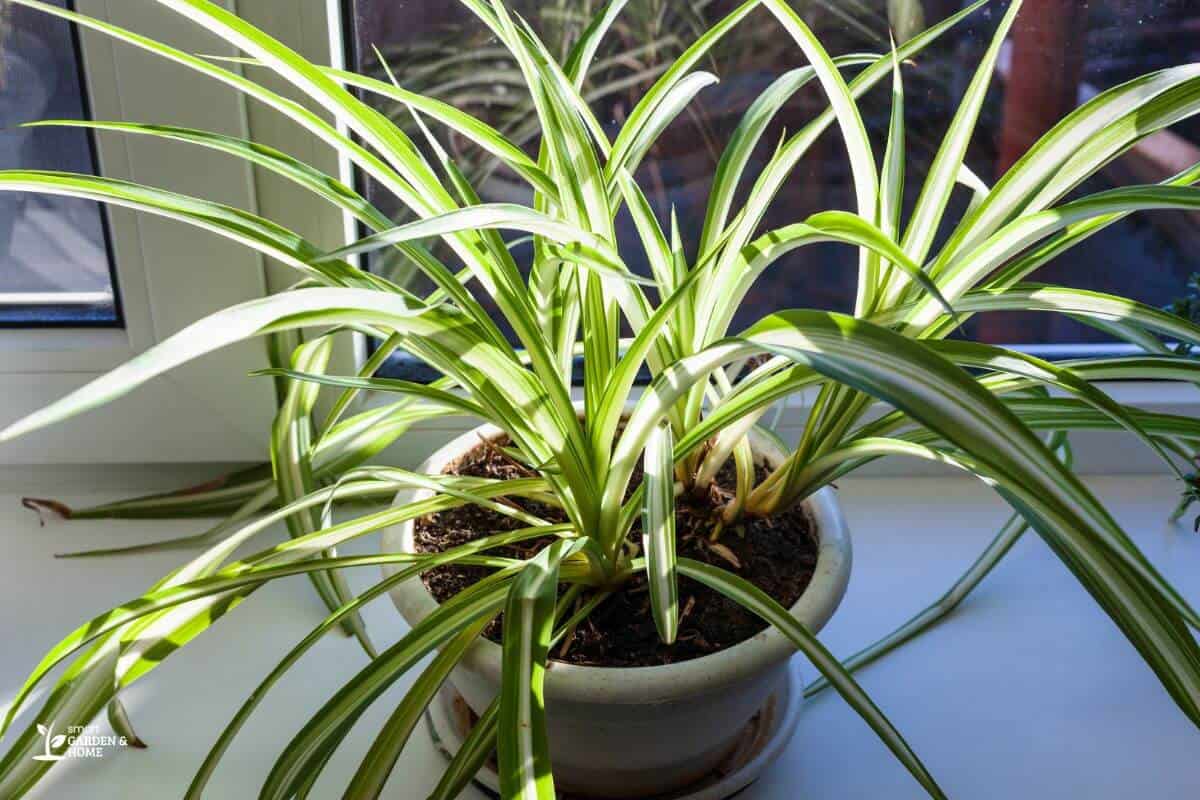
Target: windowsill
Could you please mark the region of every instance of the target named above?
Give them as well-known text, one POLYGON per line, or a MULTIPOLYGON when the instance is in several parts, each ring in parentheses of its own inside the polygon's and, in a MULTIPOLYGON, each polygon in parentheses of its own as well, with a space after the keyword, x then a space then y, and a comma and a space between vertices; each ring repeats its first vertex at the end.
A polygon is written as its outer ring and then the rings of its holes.
MULTIPOLYGON (((1181 715, 1122 636, 1042 544, 1030 535, 949 621, 861 674, 862 680, 951 796, 976 798, 1049 797, 1129 798, 1152 786, 1155 800, 1191 800, 1200 781, 1200 734, 1181 715)), ((124 695, 135 726, 151 750, 108 753, 102 760, 64 762, 29 797, 94 800, 181 794, 213 740, 257 683, 322 617, 320 605, 304 580, 272 584, 124 695)), ((843 656, 894 627, 941 593, 983 548, 1007 513, 987 488, 965 476, 948 478, 850 479, 839 482, 857 553, 848 597, 821 639, 843 656)), ((125 544, 201 531, 206 521, 51 523, 44 528, 17 503, 28 482, 0 484, 0 521, 6 557, 0 581, 7 602, 22 610, 9 616, 0 668, 0 697, 9 699, 29 669, 61 635, 100 609, 134 597, 183 559, 181 552, 100 562, 53 560, 56 551, 102 544, 125 544)), ((796 736, 781 761, 743 795, 748 800, 789 800, 795 796, 923 798, 922 792, 848 708, 832 693, 810 702, 796 736)), ((364 665, 352 642, 332 636, 313 649, 269 695, 233 745, 209 787, 212 796, 246 797, 257 791, 272 760, 320 702, 364 665)), ((1164 521, 1176 497, 1172 478, 1161 476, 1089 477, 1088 482, 1140 546, 1192 602, 1200 603, 1195 565, 1200 562, 1200 537, 1164 521)), ((374 705, 332 760, 315 796, 337 796, 406 686, 405 679, 374 705)), ((414 734, 389 787, 391 797, 423 798, 443 764, 423 729, 414 734)), ((392 644, 406 627, 389 603, 381 600, 365 610, 377 645, 392 644)), ((116 479, 111 469, 94 468, 106 486, 161 488, 163 475, 116 479)), ((42 485, 55 488, 101 485, 79 468, 42 485)), ((377 570, 370 567, 347 576, 358 591, 376 579, 377 570)), ((112 490, 66 495, 65 500, 94 502, 114 498, 112 490)), ((368 553, 376 544, 372 538, 343 551, 368 553)))

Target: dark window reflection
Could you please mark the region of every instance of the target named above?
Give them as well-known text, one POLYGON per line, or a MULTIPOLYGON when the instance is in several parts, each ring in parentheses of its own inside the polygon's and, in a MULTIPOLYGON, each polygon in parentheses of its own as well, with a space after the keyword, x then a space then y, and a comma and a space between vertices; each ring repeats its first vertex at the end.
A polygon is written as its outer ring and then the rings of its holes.
MULTIPOLYGON (((1200 60, 1200 2, 1180 0, 1027 0, 1008 43, 966 161, 989 184, 1062 115, 1100 91, 1154 69, 1200 60)), ((379 46, 405 88, 431 94, 478 115, 533 149, 537 130, 517 68, 479 22, 455 2, 360 0, 353 4, 359 70, 380 74, 371 46, 379 46)), ((713 168, 746 107, 778 74, 804 63, 802 54, 766 11, 760 9, 743 22, 702 66, 722 77, 662 137, 637 176, 663 221, 674 206, 688 242, 698 239, 713 168)), ((1188 275, 1200 267, 1197 216, 1180 211, 1136 215, 1107 229, 1033 276, 1038 280, 1120 293, 1160 307, 1181 293, 1188 275)), ((614 133, 645 89, 683 48, 739 3, 731 1, 632 0, 602 51, 585 92, 600 118, 614 133)), ((907 206, 915 202, 929 164, 1006 3, 994 1, 925 51, 905 72, 908 128, 907 206)), ((793 1, 833 54, 887 50, 889 27, 902 38, 967 6, 959 0, 793 1)), ((849 248, 823 245, 795 251, 760 279, 735 321, 735 330, 775 309, 802 306, 847 310, 853 302, 856 259, 849 248)), ((852 207, 850 174, 836 130, 817 141, 763 221, 768 228, 795 222, 818 210, 852 207)), ((1081 188, 1089 192, 1124 184, 1158 181, 1200 161, 1200 124, 1191 120, 1146 140, 1081 188)), ((1016 313, 975 319, 970 334, 992 343, 1072 346, 1106 341, 1100 333, 1052 314, 1016 313)), ((553 50, 563 53, 600 0, 522 0, 508 4, 530 21, 553 50)), ((746 173, 753 179, 784 131, 795 131, 825 107, 815 82, 786 105, 746 173)), ((869 130, 882 154, 891 104, 886 80, 861 102, 869 130)), ((523 183, 499 170, 481 184, 486 200, 522 198, 523 183)), ((480 177, 488 170, 469 145, 450 137, 450 150, 480 177)), ((638 253, 637 238, 627 218, 619 229, 625 253, 638 253)), ((950 214, 960 214, 967 199, 956 195, 950 214)), ((386 198, 368 186, 373 200, 388 210, 386 198)), ((406 111, 382 105, 390 115, 402 120, 406 111)))
MULTIPOLYGON (((0 192, 0 325, 110 325, 119 322, 102 212, 94 202, 41 194, 0 192)), ((40 169, 92 173, 97 169, 89 134, 84 130, 56 128, 20 128, 21 123, 42 119, 86 117, 86 99, 75 36, 68 23, 33 9, 0 3, 0 169, 40 169)), ((65 6, 65 0, 52 0, 52 5, 65 6)))

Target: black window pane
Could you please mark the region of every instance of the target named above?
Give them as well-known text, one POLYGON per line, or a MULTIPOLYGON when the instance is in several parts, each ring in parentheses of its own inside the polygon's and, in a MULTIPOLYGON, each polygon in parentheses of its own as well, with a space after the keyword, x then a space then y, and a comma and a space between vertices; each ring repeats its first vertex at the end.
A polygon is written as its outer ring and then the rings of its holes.
MULTIPOLYGON (((71 198, 0 191, 0 325, 111 325, 119 323, 104 217, 98 204, 71 198)), ((0 3, 0 169, 39 169, 94 173, 96 166, 91 139, 86 130, 18 127, 31 120, 86 117, 86 98, 75 35, 68 23, 37 11, 0 3)), ((54 5, 64 6, 65 0, 53 0, 54 5)))

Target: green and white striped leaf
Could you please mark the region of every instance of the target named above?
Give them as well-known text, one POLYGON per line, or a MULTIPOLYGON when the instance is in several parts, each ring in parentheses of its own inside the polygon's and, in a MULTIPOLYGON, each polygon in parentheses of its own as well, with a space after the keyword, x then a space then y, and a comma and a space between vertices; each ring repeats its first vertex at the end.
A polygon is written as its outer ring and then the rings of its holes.
POLYGON ((282 376, 297 381, 357 390, 402 394, 429 400, 457 409, 464 414, 482 417, 486 415, 482 408, 467 397, 456 393, 440 389, 430 384, 422 384, 404 380, 385 378, 334 376, 283 368, 269 368, 252 372, 251 376, 282 376))
MULTIPOLYGON (((841 662, 850 674, 869 665, 941 621, 958 607, 1011 549, 1028 529, 1028 525, 1019 514, 1014 514, 1002 527, 984 551, 959 579, 937 600, 884 637, 841 662)), ((1048 443, 1068 467, 1072 466, 1073 455, 1067 436, 1061 432, 1056 432, 1048 443)), ((805 698, 813 697, 829 686, 829 681, 823 676, 805 688, 805 698)))
POLYGON ((338 180, 272 147, 248 140, 214 132, 176 126, 107 121, 61 119, 57 120, 40 120, 26 123, 21 127, 73 127, 166 139, 208 148, 239 158, 269 170, 307 189, 352 214, 361 221, 374 227, 391 227, 390 219, 350 187, 338 180))
POLYGON ((279 800, 292 796, 305 779, 325 764, 325 748, 337 745, 348 730, 383 691, 430 652, 459 633, 462 628, 491 617, 500 611, 512 577, 508 572, 501 572, 475 584, 440 606, 396 644, 389 648, 332 696, 291 741, 276 761, 260 792, 262 800, 279 800))
POLYGON ((939 254, 932 272, 937 276, 943 266, 962 251, 976 246, 1029 205, 1032 195, 1054 178, 1078 182, 1112 158, 1113 153, 1094 154, 1090 163, 1079 163, 1067 173, 1061 172, 1064 164, 1079 152, 1086 143, 1103 134, 1106 128, 1123 119, 1134 121, 1141 135, 1146 135, 1179 117, 1180 108, 1196 102, 1191 88, 1200 82, 1200 64, 1171 68, 1139 77, 1101 93, 1065 117, 1031 147, 993 187, 985 201, 963 219, 939 254))
POLYGON ((333 261, 353 255, 366 254, 393 244, 455 233, 466 230, 489 229, 511 229, 535 234, 563 244, 580 242, 601 250, 612 249, 596 236, 573 225, 532 210, 524 206, 506 203, 476 205, 389 229, 370 236, 324 255, 319 261, 333 261))
POLYGON ((719 82, 717 76, 711 73, 700 71, 686 76, 670 87, 654 105, 647 108, 645 117, 639 117, 637 125, 627 122, 614 143, 613 150, 604 167, 608 192, 613 199, 619 195, 618 176, 623 171, 631 174, 635 172, 645 154, 665 129, 703 89, 719 82))
POLYGON ((73 197, 116 205, 186 223, 247 246, 273 258, 326 285, 355 286, 401 292, 382 279, 355 269, 343 261, 332 259, 316 264, 321 252, 313 245, 292 232, 263 218, 232 207, 125 181, 79 174, 28 170, 0 171, 0 191, 32 192, 73 197))
POLYGON ((679 561, 680 573, 700 582, 728 597, 759 616, 783 633, 815 666, 854 710, 861 716, 931 797, 945 799, 945 795, 910 746, 848 672, 809 631, 772 598, 748 581, 717 567, 682 557, 679 561))
POLYGON ((77 25, 94 30, 216 80, 274 109, 298 124, 361 168, 399 197, 412 200, 410 185, 393 169, 373 153, 340 132, 320 116, 298 103, 274 93, 234 72, 219 67, 193 55, 97 19, 36 0, 11 0, 15 4, 23 5, 50 15, 68 20, 77 25))
POLYGON ((323 72, 343 83, 394 100, 415 109, 450 128, 500 160, 528 181, 532 186, 552 199, 557 198, 557 191, 552 181, 522 150, 485 122, 437 99, 406 90, 399 86, 345 70, 326 68, 323 72))
MULTIPOLYGON (((224 573, 154 590, 79 627, 50 650, 26 681, 9 708, 0 735, 7 729, 32 690, 49 671, 79 649, 109 633, 123 629, 130 624, 164 610, 212 597, 221 597, 237 591, 244 596, 267 581, 294 575, 354 567, 423 562, 428 560, 427 556, 405 554, 389 555, 326 558, 242 569, 231 573, 224 573)), ((492 557, 472 556, 463 558, 461 563, 481 566, 507 568, 513 565, 513 560, 492 557)))
POLYGON ((581 89, 601 43, 621 12, 627 4, 629 0, 611 0, 606 6, 595 14, 587 27, 573 46, 563 67, 565 73, 571 80, 576 89, 581 89))
MULTIPOLYGON (((993 274, 997 268, 1031 245, 1074 224, 1094 219, 1105 219, 1117 214, 1140 210, 1165 209, 1195 210, 1200 207, 1200 189, 1188 186, 1149 185, 1125 187, 1095 194, 1053 209, 1034 214, 1028 214, 1005 226, 976 248, 951 262, 938 277, 939 284, 949 298, 955 299, 993 274)), ((913 324, 919 328, 927 326, 938 312, 927 300, 913 316, 913 324)), ((1024 276, 1005 270, 993 278, 1001 286, 1013 285, 1024 276)))
POLYGON ((249 697, 222 732, 190 784, 185 800, 199 800, 219 762, 246 721, 276 682, 294 666, 304 654, 316 644, 347 615, 356 611, 395 586, 438 564, 452 563, 459 558, 477 554, 502 544, 509 544, 545 535, 545 530, 528 530, 484 537, 468 544, 437 554, 416 564, 399 569, 335 612, 301 641, 271 672, 249 697))
MULTIPOLYGON (((795 40, 813 67, 830 103, 830 107, 838 123, 842 138, 849 156, 859 214, 873 220, 878 204, 879 183, 874 153, 861 116, 853 96, 831 57, 797 11, 783 0, 765 0, 766 5, 786 30, 795 40)), ((865 252, 860 255, 860 267, 855 308, 860 313, 868 308, 876 291, 878 278, 873 261, 865 252)))
MULTIPOLYGON (((1178 316, 1123 297, 1094 291, 1047 285, 1028 283, 1001 289, 987 289, 972 291, 955 301, 955 309, 961 314, 1016 310, 1059 313, 1134 326, 1180 341, 1195 343, 1200 335, 1200 327, 1178 316)), ((885 313, 872 321, 884 324, 897 317, 885 313)))
POLYGON ((658 426, 647 439, 644 460, 644 482, 642 528, 652 615, 661 640, 666 644, 673 644, 678 633, 679 613, 675 535, 675 483, 672 428, 668 423, 658 426))
POLYGON ((798 248, 824 242, 837 242, 856 246, 891 263, 911 281, 926 291, 935 307, 953 316, 955 310, 930 277, 878 228, 855 214, 839 211, 826 211, 809 217, 805 222, 792 224, 765 234, 743 249, 732 269, 728 269, 714 289, 725 301, 710 308, 713 315, 704 321, 709 340, 726 331, 742 301, 758 276, 781 257, 798 248))
POLYGON ((1122 406, 1104 392, 1076 374, 1069 368, 1054 364, 1027 354, 999 347, 955 340, 945 340, 930 344, 934 350, 960 366, 978 367, 1030 378, 1044 384, 1053 385, 1065 390, 1112 418, 1120 425, 1141 439, 1182 481, 1183 475, 1155 439, 1138 425, 1122 406))
MULTIPOLYGON (((318 384, 290 381, 273 423, 270 444, 274 478, 281 502, 289 504, 313 492, 317 487, 312 468, 311 451, 313 428, 311 416, 319 388, 318 384)), ((295 349, 291 366, 301 372, 323 370, 332 352, 332 336, 322 336, 295 349)), ((350 593, 340 574, 335 572, 315 572, 308 575, 318 594, 331 612, 350 601, 350 593)), ((326 515, 317 513, 311 508, 286 517, 286 526, 290 537, 296 538, 313 533, 326 526, 326 515)), ((361 616, 354 614, 344 619, 342 627, 347 634, 356 637, 369 659, 376 655, 361 616)), ((325 554, 330 557, 336 556, 336 550, 330 549, 325 554)))
POLYGON ((499 728, 506 734, 499 737, 497 751, 500 788, 504 797, 514 800, 556 800, 545 723, 544 678, 550 643, 553 633, 560 562, 579 547, 563 541, 542 550, 523 567, 509 588, 504 615, 504 633, 499 711, 499 728))
MULTIPOLYGON (((743 212, 731 226, 734 230, 725 254, 714 270, 714 277, 709 286, 704 287, 696 304, 706 319, 729 301, 720 284, 720 277, 734 266, 740 251, 754 236, 774 198, 792 176, 792 171, 811 146, 837 118, 832 108, 824 111, 815 119, 787 139, 777 150, 749 191, 743 212)), ((949 30, 987 4, 989 0, 977 0, 973 4, 937 23, 897 48, 897 58, 902 61, 916 55, 949 30)), ((891 59, 882 58, 867 67, 849 83, 848 88, 852 100, 857 99, 884 78, 892 74, 891 59)), ((698 325, 694 338, 697 349, 724 334, 723 330, 710 338, 705 338, 706 328, 698 325)))
POLYGON ((991 82, 993 72, 1005 39, 1022 6, 1021 0, 1013 0, 999 23, 957 110, 930 168, 915 207, 903 240, 904 251, 915 261, 924 263, 938 229, 954 186, 960 175, 963 161, 991 82))
POLYGON ((677 91, 676 87, 685 80, 693 68, 716 44, 761 4, 762 0, 746 0, 705 32, 671 63, 668 69, 642 97, 630 112, 614 145, 608 162, 613 166, 608 173, 613 180, 622 168, 627 168, 626 154, 633 149, 635 140, 643 136, 643 132, 652 127, 650 120, 664 105, 668 96, 677 91))
MULTIPOLYGON (((801 67, 783 74, 755 98, 727 143, 714 174, 698 249, 701 258, 708 253, 727 224, 735 193, 752 154, 769 124, 784 104, 817 75, 812 67, 801 67)), ((833 59, 838 68, 867 64, 877 60, 877 56, 866 54, 853 54, 833 59)))
POLYGON ((423 669, 371 745, 346 789, 346 796, 356 798, 377 798, 381 796, 398 760, 412 733, 424 716, 426 707, 435 700, 437 692, 468 649, 478 638, 491 619, 485 617, 467 626, 444 646, 430 664, 423 669))

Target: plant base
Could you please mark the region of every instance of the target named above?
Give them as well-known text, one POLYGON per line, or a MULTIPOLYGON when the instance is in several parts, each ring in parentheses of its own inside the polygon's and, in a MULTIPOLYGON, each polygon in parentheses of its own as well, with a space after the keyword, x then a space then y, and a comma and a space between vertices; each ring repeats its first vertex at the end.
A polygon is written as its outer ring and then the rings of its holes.
MULTIPOLYGON (((803 702, 803 683, 798 664, 793 659, 784 682, 768 699, 765 705, 746 725, 737 745, 716 769, 699 781, 679 791, 645 800, 726 800, 752 783, 786 748, 796 727, 803 702)), ((426 712, 426 723, 435 746, 448 760, 456 752, 475 721, 474 714, 454 687, 447 682, 426 712)), ((488 763, 476 776, 474 784, 491 796, 498 797, 498 777, 493 763, 488 763)), ((586 795, 559 793, 562 800, 589 800, 586 795)))

